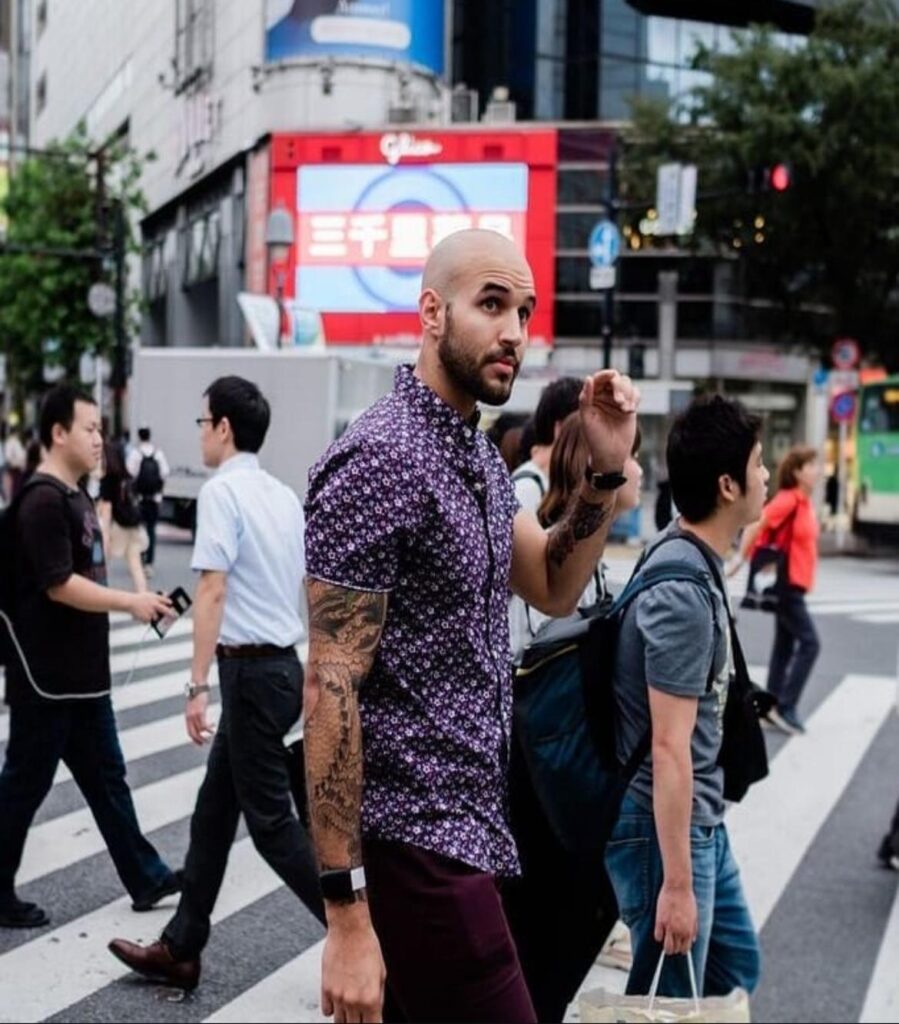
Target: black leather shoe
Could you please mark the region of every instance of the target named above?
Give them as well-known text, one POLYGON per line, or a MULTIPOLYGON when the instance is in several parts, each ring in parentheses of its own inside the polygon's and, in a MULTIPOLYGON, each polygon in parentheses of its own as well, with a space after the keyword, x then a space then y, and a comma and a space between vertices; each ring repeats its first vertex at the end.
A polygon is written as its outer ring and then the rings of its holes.
POLYGON ((33 903, 25 902, 13 896, 12 900, 7 900, 0 904, 0 927, 24 929, 43 927, 50 923, 50 918, 43 909, 33 903))
POLYGON ((179 893, 183 887, 183 870, 173 872, 169 879, 147 895, 136 900, 132 904, 132 910, 136 912, 146 912, 154 908, 157 903, 165 897, 179 893))
POLYGON ((162 982, 190 992, 197 987, 200 975, 200 958, 189 960, 176 960, 163 940, 159 940, 146 947, 121 939, 113 939, 107 947, 113 955, 133 971, 150 980, 162 982))

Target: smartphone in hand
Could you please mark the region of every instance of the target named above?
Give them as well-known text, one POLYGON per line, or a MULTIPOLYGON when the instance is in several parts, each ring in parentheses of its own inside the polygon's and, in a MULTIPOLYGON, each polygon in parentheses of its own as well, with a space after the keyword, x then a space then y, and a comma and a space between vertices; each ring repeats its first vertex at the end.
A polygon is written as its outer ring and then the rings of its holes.
POLYGON ((184 588, 178 587, 168 595, 172 603, 172 609, 168 614, 155 618, 151 624, 159 637, 163 638, 177 619, 187 611, 191 605, 191 600, 184 588))

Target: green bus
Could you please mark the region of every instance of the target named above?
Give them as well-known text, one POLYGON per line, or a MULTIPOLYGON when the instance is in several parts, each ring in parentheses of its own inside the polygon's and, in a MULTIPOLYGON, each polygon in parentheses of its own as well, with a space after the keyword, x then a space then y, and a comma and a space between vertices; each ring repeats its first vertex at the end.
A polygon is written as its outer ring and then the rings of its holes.
POLYGON ((854 492, 852 523, 853 533, 873 542, 899 542, 899 374, 859 387, 855 429, 855 453, 853 474, 854 492))

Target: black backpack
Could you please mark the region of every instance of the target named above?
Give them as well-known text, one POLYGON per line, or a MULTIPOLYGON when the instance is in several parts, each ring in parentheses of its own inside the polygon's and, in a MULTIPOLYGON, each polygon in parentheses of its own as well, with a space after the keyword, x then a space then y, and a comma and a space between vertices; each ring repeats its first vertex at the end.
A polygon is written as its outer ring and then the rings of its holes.
POLYGON ((160 468, 155 450, 150 454, 142 457, 138 473, 134 481, 133 487, 136 494, 142 498, 151 498, 161 493, 164 485, 160 468))
POLYGON ((68 499, 70 491, 62 482, 48 476, 42 475, 28 479, 9 506, 0 512, 0 665, 8 665, 14 660, 18 660, 18 654, 12 639, 12 623, 16 593, 16 554, 17 550, 16 521, 18 511, 24 496, 28 491, 39 486, 51 486, 68 499))
POLYGON ((569 852, 594 858, 600 855, 615 824, 626 789, 652 745, 649 729, 623 765, 617 754, 617 712, 614 689, 614 670, 619 632, 627 608, 638 595, 661 582, 689 581, 708 589, 706 574, 682 562, 667 562, 636 570, 624 590, 611 607, 598 607, 544 623, 524 652, 515 676, 513 711, 515 733, 539 804, 557 839, 569 852))
MULTIPOLYGON (((663 582, 691 582, 711 593, 707 575, 683 561, 658 562, 644 569, 642 559, 621 595, 610 608, 601 608, 545 623, 525 650, 515 678, 513 713, 516 736, 539 804, 557 839, 571 853, 595 858, 600 855, 616 822, 624 793, 652 746, 649 728, 622 765, 617 754, 618 715, 614 689, 614 672, 619 633, 628 606, 639 594, 663 582)), ((728 615, 735 675, 729 688, 725 707, 722 745, 718 760, 724 771, 724 795, 727 800, 741 800, 750 785, 768 774, 767 751, 758 718, 770 708, 774 698, 751 682, 732 616, 728 615)), ((726 594, 719 572, 700 544, 687 534, 664 539, 653 551, 670 539, 683 539, 695 545, 705 558, 716 584, 726 594)), ((710 665, 706 686, 708 692, 714 681, 714 666, 710 665)))

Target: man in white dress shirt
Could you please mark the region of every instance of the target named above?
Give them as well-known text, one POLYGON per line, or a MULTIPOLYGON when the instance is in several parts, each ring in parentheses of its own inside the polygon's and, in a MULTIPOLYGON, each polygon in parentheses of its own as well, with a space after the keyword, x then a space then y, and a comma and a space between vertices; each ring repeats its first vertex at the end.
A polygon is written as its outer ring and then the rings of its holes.
POLYGON ((241 812, 253 842, 267 862, 320 920, 324 920, 317 867, 307 833, 293 811, 283 740, 301 714, 303 674, 295 649, 302 633, 300 602, 305 567, 303 510, 296 494, 261 468, 257 457, 269 425, 271 408, 254 383, 233 376, 217 379, 206 392, 200 426, 204 463, 218 472, 201 488, 192 568, 201 574, 194 601, 194 648, 191 679, 186 688, 186 724, 191 740, 201 746, 214 735, 208 719, 209 673, 215 654, 218 658, 222 710, 191 824, 191 839, 184 870, 183 892, 177 911, 158 941, 146 947, 118 939, 110 943, 111 952, 138 973, 189 990, 196 987, 200 973, 200 954, 208 939, 212 914, 241 812))

